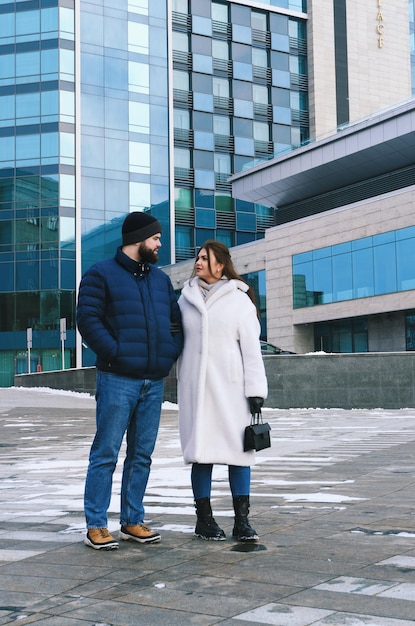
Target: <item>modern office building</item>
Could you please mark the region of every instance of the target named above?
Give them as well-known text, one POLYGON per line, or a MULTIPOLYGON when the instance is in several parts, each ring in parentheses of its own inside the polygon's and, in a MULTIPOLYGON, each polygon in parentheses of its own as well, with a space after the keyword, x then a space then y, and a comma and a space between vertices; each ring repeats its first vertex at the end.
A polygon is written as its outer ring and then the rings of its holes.
POLYGON ((197 246, 208 237, 218 237, 233 246, 263 237, 266 228, 275 224, 275 212, 272 208, 232 199, 228 177, 252 159, 300 144, 309 137, 306 14, 303 0, 273 0, 268 3, 197 0, 27 0, 13 2, 0 1, 0 385, 12 384, 13 372, 93 364, 94 356, 76 335, 74 320, 76 289, 84 269, 97 260, 113 254, 126 213, 136 210, 151 211, 163 224, 162 264, 192 257, 197 246))
MULTIPOLYGON (((413 1, 409 5, 405 2, 395 4, 393 13, 377 1, 372 7, 351 2, 309 2, 308 51, 310 93, 310 126, 313 139, 309 144, 266 161, 252 163, 252 167, 231 177, 235 198, 275 208, 277 224, 266 231, 265 239, 232 249, 232 255, 240 271, 250 277, 259 277, 264 336, 279 347, 299 353, 316 352, 385 352, 415 350, 415 109, 412 54, 414 49, 413 1)), ((180 264, 168 269, 177 288, 190 273, 190 267, 180 264)))
MULTIPOLYGON (((217 237, 230 246, 254 247, 264 245, 269 232, 287 222, 301 218, 301 211, 257 197, 232 194, 229 175, 241 176, 247 167, 331 135, 349 123, 411 96, 411 55, 413 51, 413 0, 395 0, 393 10, 378 0, 366 4, 345 0, 143 0, 0 0, 0 385, 12 385, 14 372, 54 369, 93 364, 94 356, 76 334, 74 319, 77 286, 84 269, 97 260, 114 254, 124 216, 134 210, 150 211, 163 225, 162 265, 192 258, 196 249, 206 238, 217 237)), ((247 260, 243 265, 261 293, 261 307, 273 300, 265 266, 260 273, 247 260)))

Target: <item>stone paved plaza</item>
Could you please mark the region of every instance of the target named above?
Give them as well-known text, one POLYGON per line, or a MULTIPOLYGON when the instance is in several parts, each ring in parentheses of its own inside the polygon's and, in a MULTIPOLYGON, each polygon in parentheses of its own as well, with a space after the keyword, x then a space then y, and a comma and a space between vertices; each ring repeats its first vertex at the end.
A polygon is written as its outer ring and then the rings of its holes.
MULTIPOLYGON (((205 542, 192 536, 195 518, 190 483, 190 468, 183 465, 178 438, 176 406, 165 404, 146 500, 146 521, 163 535, 161 543, 147 546, 121 541, 119 550, 94 552, 82 543, 85 530, 82 497, 88 454, 94 431, 95 398, 49 390, 0 389, 0 624, 41 624, 47 626, 209 626, 241 626, 270 624, 280 626, 408 626, 415 623, 415 410, 354 410, 318 409, 264 410, 264 415, 272 427, 272 448, 259 453, 252 473, 251 522, 261 537, 256 545, 240 545, 231 539, 233 515, 225 467, 215 467, 212 503, 217 520, 227 533, 227 542, 205 542)), ((120 469, 123 458, 121 454, 110 510, 110 530, 118 535, 120 469)))

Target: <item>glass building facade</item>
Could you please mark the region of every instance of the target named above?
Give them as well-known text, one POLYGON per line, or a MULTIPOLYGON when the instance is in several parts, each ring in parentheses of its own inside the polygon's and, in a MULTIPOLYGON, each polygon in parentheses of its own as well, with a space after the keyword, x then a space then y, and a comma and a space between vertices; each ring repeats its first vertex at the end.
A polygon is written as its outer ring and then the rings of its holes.
MULTIPOLYGON (((273 208, 232 199, 229 175, 240 171, 255 158, 266 159, 303 143, 309 139, 307 65, 305 20, 281 12, 250 6, 206 0, 174 0, 172 18, 173 94, 174 122, 174 208, 176 261, 194 257, 196 248, 209 238, 218 238, 231 247, 263 237, 265 229, 275 224, 273 208)), ((271 6, 303 11, 303 2, 270 2, 271 6)))
POLYGON ((293 307, 298 308, 330 303, 415 289, 415 226, 404 228, 295 255, 292 260, 293 284, 293 307))
MULTIPOLYGON (((262 238, 267 227, 274 225, 274 211, 268 207, 232 200, 228 177, 254 158, 266 158, 308 140, 308 99, 305 0, 276 0, 246 3, 204 0, 25 0, 13 2, 0 0, 0 386, 13 384, 13 373, 74 367, 80 364, 75 329, 76 289, 83 271, 94 262, 112 255, 120 240, 120 228, 126 213, 137 210, 150 211, 163 225, 161 265, 192 257, 206 238, 218 238, 230 246, 262 238), (60 320, 65 319, 66 335, 62 357, 60 320), (28 357, 28 329, 32 332, 31 361, 28 357)), ((82 365, 93 365, 94 355, 84 349, 82 365)))

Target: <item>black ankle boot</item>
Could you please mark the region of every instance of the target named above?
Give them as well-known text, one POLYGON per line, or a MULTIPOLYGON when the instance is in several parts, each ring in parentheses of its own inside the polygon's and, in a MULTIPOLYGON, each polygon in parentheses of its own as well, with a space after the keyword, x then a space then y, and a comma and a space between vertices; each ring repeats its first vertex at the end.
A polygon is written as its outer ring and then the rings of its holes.
POLYGON ((238 541, 244 542, 249 541, 254 541, 258 539, 258 536, 256 532, 250 525, 248 520, 249 508, 249 496, 239 496, 233 498, 233 503, 235 514, 235 518, 233 532, 233 537, 238 541))
POLYGON ((213 540, 218 541, 226 539, 225 533, 218 525, 212 515, 212 510, 209 498, 201 498, 195 500, 195 504, 197 517, 197 521, 194 535, 206 540, 213 540))

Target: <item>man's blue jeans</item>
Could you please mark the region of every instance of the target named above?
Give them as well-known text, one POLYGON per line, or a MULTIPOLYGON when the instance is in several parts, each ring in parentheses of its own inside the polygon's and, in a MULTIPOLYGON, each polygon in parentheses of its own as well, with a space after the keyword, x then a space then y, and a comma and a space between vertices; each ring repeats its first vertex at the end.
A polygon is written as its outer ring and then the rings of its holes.
POLYGON ((127 445, 122 477, 120 523, 128 526, 142 523, 144 519, 143 499, 149 477, 151 461, 159 426, 163 392, 163 380, 143 380, 120 376, 98 370, 96 392, 96 433, 91 449, 85 487, 84 504, 87 528, 96 528, 107 527, 107 513, 111 498, 113 473, 116 467, 119 452, 125 432, 127 445))

